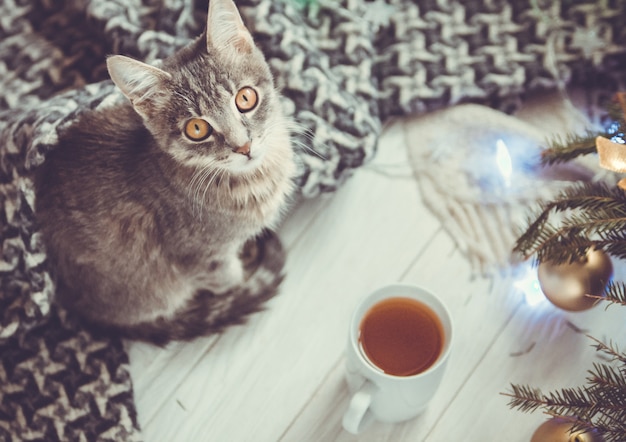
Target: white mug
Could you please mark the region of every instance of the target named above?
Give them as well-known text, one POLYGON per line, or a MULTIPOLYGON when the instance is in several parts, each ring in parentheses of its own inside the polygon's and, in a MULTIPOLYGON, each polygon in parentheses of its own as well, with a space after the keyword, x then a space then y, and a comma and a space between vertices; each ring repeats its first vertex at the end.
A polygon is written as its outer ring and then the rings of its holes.
POLYGON ((350 433, 357 434, 373 420, 385 422, 398 422, 410 419, 420 414, 434 395, 441 381, 449 355, 452 336, 452 323, 450 315, 444 304, 434 295, 425 289, 411 285, 396 284, 380 288, 362 300, 354 312, 350 323, 349 340, 346 355, 346 377, 349 389, 352 395, 349 406, 343 417, 343 427, 350 433), (385 299, 398 297, 412 298, 428 306, 437 316, 441 323, 444 333, 442 350, 435 362, 422 372, 409 376, 398 376, 387 374, 373 364, 364 353, 359 342, 360 325, 363 318, 372 306, 385 299))

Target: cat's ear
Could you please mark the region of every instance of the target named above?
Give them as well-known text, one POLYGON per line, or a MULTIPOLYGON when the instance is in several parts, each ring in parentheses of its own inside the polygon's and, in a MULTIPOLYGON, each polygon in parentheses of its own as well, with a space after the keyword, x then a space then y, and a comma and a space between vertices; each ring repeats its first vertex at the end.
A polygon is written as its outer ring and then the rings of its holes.
POLYGON ((207 48, 213 48, 220 51, 234 50, 242 54, 251 53, 253 49, 254 45, 252 37, 244 24, 233 0, 210 0, 208 9, 206 39, 207 48))
POLYGON ((122 92, 130 101, 139 114, 145 116, 149 115, 151 110, 159 107, 166 102, 167 97, 165 93, 167 89, 164 83, 171 78, 170 74, 158 68, 124 56, 116 55, 107 58, 107 67, 112 80, 122 92))

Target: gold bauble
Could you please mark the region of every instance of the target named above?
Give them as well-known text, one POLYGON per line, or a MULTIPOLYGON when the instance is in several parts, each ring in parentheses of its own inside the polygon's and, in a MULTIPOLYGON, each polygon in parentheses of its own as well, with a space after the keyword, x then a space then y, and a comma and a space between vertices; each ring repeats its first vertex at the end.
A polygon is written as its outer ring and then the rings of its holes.
POLYGON ((538 279, 543 293, 553 304, 562 309, 570 311, 581 311, 591 308, 598 300, 585 295, 601 296, 612 275, 613 267, 609 256, 601 250, 591 249, 587 253, 587 260, 583 262, 556 264, 549 262, 542 262, 538 267, 538 279))
POLYGON ((558 418, 552 418, 539 426, 531 438, 531 442, 602 442, 603 438, 595 432, 585 432, 579 431, 571 433, 572 423, 564 419, 558 418))

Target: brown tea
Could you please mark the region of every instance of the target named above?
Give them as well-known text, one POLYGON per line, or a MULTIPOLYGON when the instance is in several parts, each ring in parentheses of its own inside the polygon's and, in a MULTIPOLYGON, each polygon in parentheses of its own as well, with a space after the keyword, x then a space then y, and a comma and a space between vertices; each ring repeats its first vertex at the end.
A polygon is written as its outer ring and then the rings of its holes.
POLYGON ((396 297, 380 301, 368 310, 361 321, 359 340, 362 350, 370 362, 387 374, 398 376, 409 376, 421 373, 434 364, 442 352, 445 337, 442 324, 435 312, 429 307, 423 303, 410 298, 396 297))

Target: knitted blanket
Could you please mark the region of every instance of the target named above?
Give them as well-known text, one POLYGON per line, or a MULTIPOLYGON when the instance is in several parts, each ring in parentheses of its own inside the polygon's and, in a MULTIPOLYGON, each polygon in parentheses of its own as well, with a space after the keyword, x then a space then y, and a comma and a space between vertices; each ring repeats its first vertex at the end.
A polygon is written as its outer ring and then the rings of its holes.
MULTIPOLYGON (((626 3, 591 0, 514 1, 485 0, 237 0, 245 20, 268 59, 283 94, 285 111, 307 130, 296 136, 301 164, 297 180, 304 197, 335 190, 357 168, 373 157, 383 122, 394 116, 420 113, 463 102, 477 102, 511 112, 526 94, 578 82, 614 85, 614 75, 626 72, 626 3)), ((187 0, 3 0, 0 9, 0 440, 140 440, 126 353, 120 340, 94 335, 80 328, 67 314, 52 303, 55 288, 48 271, 45 251, 35 221, 32 171, 43 163, 46 153, 56 147, 57 133, 87 110, 105 106, 120 98, 107 76, 104 61, 107 54, 123 53, 149 62, 169 55, 203 31, 207 2, 187 0)))

